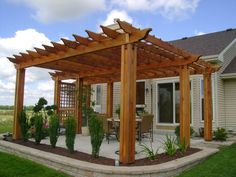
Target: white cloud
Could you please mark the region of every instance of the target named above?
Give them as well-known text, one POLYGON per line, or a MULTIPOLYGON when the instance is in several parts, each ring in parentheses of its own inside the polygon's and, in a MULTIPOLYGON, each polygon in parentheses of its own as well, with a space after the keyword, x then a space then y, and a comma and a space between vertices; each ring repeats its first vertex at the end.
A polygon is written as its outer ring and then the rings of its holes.
MULTIPOLYGON (((0 37, 0 58, 1 62, 0 67, 0 104, 13 104, 14 99, 15 83, 15 78, 16 74, 15 69, 13 64, 6 59, 6 57, 27 50, 33 49, 33 47, 42 47, 41 44, 50 44, 50 40, 42 33, 39 32, 34 29, 25 29, 27 30, 17 31, 13 37, 8 38, 4 38, 0 37)), ((45 70, 38 68, 30 68, 26 70, 26 81, 25 98, 26 104, 34 104, 40 96, 44 96, 46 91, 46 97, 51 99, 53 95, 52 89, 48 89, 53 85, 48 84, 52 82, 47 70, 45 70), (37 87, 36 84, 43 82, 47 83, 37 87)))
POLYGON ((54 84, 53 80, 49 80, 47 81, 39 82, 37 86, 37 89, 44 92, 52 92, 54 89, 54 84))
POLYGON ((200 0, 7 0, 13 2, 24 5, 30 7, 33 11, 33 15, 32 13, 33 18, 41 22, 46 23, 66 21, 80 18, 81 17, 93 13, 95 14, 98 11, 117 11, 113 9, 118 9, 124 12, 124 10, 131 11, 144 11, 148 13, 158 13, 167 19, 176 20, 182 19, 187 17, 197 9, 200 0))
POLYGON ((1 38, 0 36, 0 56, 3 57, 4 57, 21 52, 27 49, 33 49, 33 47, 41 47, 42 44, 49 44, 50 42, 50 40, 42 33, 37 32, 35 29, 28 29, 24 30, 21 30, 17 31, 13 37, 7 38, 1 38))
POLYGON ((117 5, 122 8, 133 11, 147 11, 156 12, 160 13, 163 17, 170 19, 181 19, 187 17, 189 13, 193 13, 197 7, 200 0, 112 0, 113 5, 117 5))
POLYGON ((196 36, 203 35, 207 33, 201 31, 195 30, 194 33, 196 36))
POLYGON ((105 0, 95 0, 97 1, 91 0, 10 0, 17 3, 23 3, 23 4, 32 8, 36 11, 33 15, 35 19, 45 23, 48 23, 58 21, 65 21, 78 18, 92 12, 95 12, 101 10, 105 10, 106 5, 105 0))
POLYGON ((133 19, 123 10, 114 10, 110 11, 107 15, 106 19, 101 24, 106 26, 109 25, 113 24, 114 23, 114 19, 119 18, 121 20, 123 20, 127 22, 132 23, 133 21, 133 19))

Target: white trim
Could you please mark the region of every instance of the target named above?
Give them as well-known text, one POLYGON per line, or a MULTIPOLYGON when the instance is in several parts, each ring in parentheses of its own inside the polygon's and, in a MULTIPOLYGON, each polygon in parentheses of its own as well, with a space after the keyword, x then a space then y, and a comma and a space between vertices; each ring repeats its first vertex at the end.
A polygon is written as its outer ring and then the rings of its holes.
POLYGON ((200 59, 207 61, 220 61, 221 62, 219 59, 219 55, 217 54, 218 55, 213 55, 201 56, 200 59))
MULTIPOLYGON (((173 119, 173 123, 162 123, 158 121, 160 121, 159 112, 159 107, 158 92, 159 94, 158 88, 158 84, 168 83, 172 83, 173 93, 173 108, 175 107, 175 86, 174 88, 173 83, 179 83, 180 85, 179 77, 170 77, 172 78, 168 78, 156 79, 154 80, 154 84, 156 84, 156 99, 154 105, 156 105, 156 109, 155 113, 156 117, 156 125, 169 126, 176 126, 180 124, 178 123, 176 123, 175 113, 175 109, 173 109, 173 119)), ((193 126, 193 81, 191 76, 190 78, 191 90, 190 95, 191 93, 191 124, 189 125, 193 126)))
POLYGON ((224 61, 224 57, 225 51, 226 53, 229 49, 229 48, 233 47, 231 46, 234 45, 236 42, 236 37, 227 47, 223 49, 219 55, 219 60, 223 62, 224 61))
POLYGON ((222 74, 219 76, 223 79, 232 79, 236 78, 236 73, 225 73, 227 74, 222 74))
POLYGON ((95 85, 95 89, 93 90, 95 90, 93 95, 94 95, 95 106, 94 107, 95 111, 101 113, 102 111, 102 94, 103 96, 102 88, 102 84, 95 84, 94 87, 95 85), (100 104, 98 106, 97 102, 97 98, 96 100, 97 96, 97 86, 100 86, 101 91, 99 92, 101 92, 100 95, 101 93, 100 98, 101 96, 100 100, 100 104))
POLYGON ((193 112, 194 112, 193 105, 193 82, 192 78, 190 78, 191 90, 190 95, 191 93, 191 119, 190 126, 194 126, 193 115, 194 115, 193 112))
POLYGON ((179 77, 167 77, 163 78, 157 78, 153 79, 153 82, 166 83, 173 81, 177 81, 175 80, 179 81, 179 77))

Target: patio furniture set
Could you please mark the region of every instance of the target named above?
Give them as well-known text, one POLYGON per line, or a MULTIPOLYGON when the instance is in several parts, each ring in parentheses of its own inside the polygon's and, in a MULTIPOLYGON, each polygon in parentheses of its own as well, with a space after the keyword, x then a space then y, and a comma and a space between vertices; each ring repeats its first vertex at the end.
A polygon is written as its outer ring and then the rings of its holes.
MULTIPOLYGON (((153 119, 154 115, 150 114, 143 114, 145 115, 137 116, 136 117, 136 139, 141 143, 142 138, 150 138, 150 139, 153 143, 153 119)), ((103 115, 102 118, 105 136, 108 143, 108 145, 111 137, 111 136, 115 136, 118 141, 119 141, 120 131, 119 132, 120 126, 120 119, 118 118, 113 118, 106 116, 108 115, 103 115)))

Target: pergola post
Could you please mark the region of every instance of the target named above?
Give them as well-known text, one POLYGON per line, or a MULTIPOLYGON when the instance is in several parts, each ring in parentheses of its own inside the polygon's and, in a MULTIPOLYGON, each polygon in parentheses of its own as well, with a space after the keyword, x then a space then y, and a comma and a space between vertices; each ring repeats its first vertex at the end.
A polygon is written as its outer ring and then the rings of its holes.
POLYGON ((204 139, 207 141, 211 141, 212 139, 212 90, 211 77, 211 73, 205 73, 203 74, 204 80, 204 139))
POLYGON ((82 121, 82 107, 83 91, 83 80, 82 78, 78 78, 77 80, 76 78, 76 87, 77 95, 76 99, 75 112, 75 116, 77 124, 76 129, 76 133, 79 134, 81 133, 82 121))
POLYGON ((20 114, 23 109, 24 96, 24 92, 25 76, 25 69, 17 69, 16 78, 15 96, 14 116, 13 127, 13 139, 19 139, 21 138, 20 125, 18 119, 18 118, 20 114))
POLYGON ((190 145, 190 82, 189 78, 190 72, 187 65, 185 65, 181 67, 180 72, 180 141, 181 143, 186 145, 186 147, 189 147, 190 145))
POLYGON ((113 115, 113 82, 109 82, 111 83, 107 83, 107 112, 106 112, 108 116, 108 117, 112 117, 113 115))
POLYGON ((86 106, 87 108, 90 107, 91 101, 91 85, 87 85, 86 88, 86 106))
POLYGON ((54 105, 57 105, 57 109, 56 112, 59 113, 60 105, 60 88, 61 82, 57 76, 54 78, 54 105))
POLYGON ((137 47, 131 44, 125 44, 127 45, 122 45, 121 50, 121 92, 120 111, 121 109, 120 116, 120 162, 124 164, 133 163, 135 160, 135 133, 136 135, 135 126, 135 120, 136 114, 135 116, 136 102, 136 76, 137 54, 137 47))

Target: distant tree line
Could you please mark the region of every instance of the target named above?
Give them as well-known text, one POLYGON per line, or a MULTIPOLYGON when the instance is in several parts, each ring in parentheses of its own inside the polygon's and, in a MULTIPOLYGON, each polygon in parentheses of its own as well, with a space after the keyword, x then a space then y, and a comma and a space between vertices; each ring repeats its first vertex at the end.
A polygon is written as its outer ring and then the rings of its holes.
MULTIPOLYGON (((14 106, 12 105, 0 105, 0 110, 14 110, 14 106)), ((24 106, 24 109, 27 111, 32 110, 34 106, 30 105, 32 106, 24 106)))

